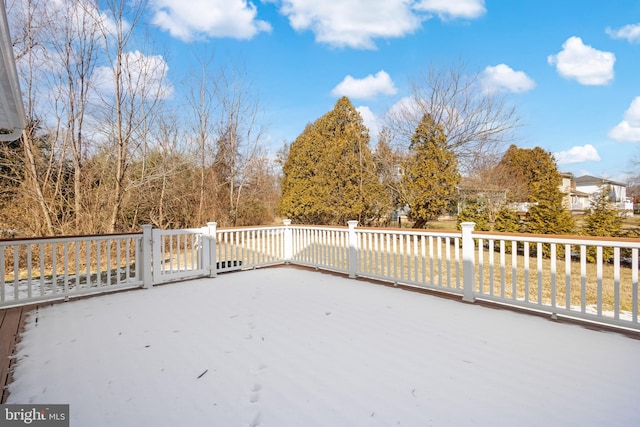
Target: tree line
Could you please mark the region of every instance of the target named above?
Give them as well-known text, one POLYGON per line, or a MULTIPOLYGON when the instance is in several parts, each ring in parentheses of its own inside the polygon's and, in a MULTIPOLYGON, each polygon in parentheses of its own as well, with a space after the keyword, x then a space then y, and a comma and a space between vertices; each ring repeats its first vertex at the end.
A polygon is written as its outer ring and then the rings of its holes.
MULTIPOLYGON (((145 222, 160 228, 194 227, 215 220, 222 226, 271 224, 279 215, 303 224, 342 225, 352 218, 367 226, 387 226, 398 213, 406 214, 415 227, 426 227, 445 212, 458 212, 458 219, 476 221, 476 229, 562 234, 576 231, 574 220, 562 204, 559 175, 552 154, 539 148, 522 149, 512 144, 521 119, 500 94, 483 92, 479 86, 479 74, 470 73, 460 64, 449 67, 432 67, 412 83, 411 94, 388 113, 386 125, 377 137, 375 148, 360 114, 347 97, 339 99, 332 110, 311 123, 273 159, 265 149, 266 134, 256 90, 243 70, 217 64, 213 55, 198 55, 198 65, 184 83, 184 98, 176 100, 176 91, 167 78, 168 68, 162 57, 145 53, 153 49, 137 30, 146 5, 144 1, 106 0, 101 10, 92 0, 14 0, 8 10, 29 125, 19 140, 0 146, 0 234, 5 237, 138 231, 145 222), (523 220, 508 205, 519 202, 530 203, 529 215, 523 220)), ((600 227, 601 219, 590 226, 589 233, 601 233, 603 229, 615 230, 616 219, 600 227)), ((599 204, 607 209, 606 199, 599 204)))
POLYGON ((444 214, 454 212, 458 222, 471 221, 476 223, 476 230, 544 234, 584 234, 594 236, 636 236, 636 231, 622 231, 622 219, 608 199, 609 191, 605 188, 594 196, 591 210, 584 215, 582 224, 579 228, 561 190, 562 178, 552 154, 539 147, 530 149, 520 148, 513 144, 493 162, 485 162, 483 168, 475 165, 474 174, 463 177, 459 150, 464 147, 451 141, 442 123, 437 122, 430 113, 424 113, 407 145, 393 144, 392 132, 388 129, 382 130, 374 150, 370 149, 370 137, 361 117, 348 98, 342 97, 336 104, 334 109, 306 127, 288 149, 283 169, 284 175, 279 213, 297 223, 327 225, 344 225, 351 218, 366 226, 388 226, 394 214, 405 213, 414 228, 424 228, 444 214))
POLYGON ((278 172, 264 149, 265 130, 256 93, 243 70, 217 65, 212 55, 199 55, 199 65, 185 81, 185 99, 176 99, 176 90, 167 79, 168 67, 162 56, 145 53, 153 49, 138 30, 146 5, 145 1, 106 0, 101 8, 92 0, 14 0, 8 7, 16 59, 20 75, 28 125, 19 141, 0 146, 0 232, 4 237, 137 231, 144 222, 161 228, 197 226, 214 220, 226 226, 272 222, 278 195, 278 172))

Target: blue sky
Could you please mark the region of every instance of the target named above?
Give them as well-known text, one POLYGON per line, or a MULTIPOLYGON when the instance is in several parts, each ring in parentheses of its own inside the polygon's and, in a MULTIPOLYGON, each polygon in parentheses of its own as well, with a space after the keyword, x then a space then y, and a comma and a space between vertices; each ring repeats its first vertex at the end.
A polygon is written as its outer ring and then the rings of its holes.
POLYGON ((486 90, 500 91, 517 109, 525 125, 518 130, 518 147, 539 146, 556 154, 559 169, 579 175, 589 174, 623 180, 633 157, 640 157, 640 1, 636 0, 457 0, 235 0, 150 0, 147 31, 155 38, 154 53, 164 55, 175 87, 196 64, 194 52, 205 50, 215 53, 216 60, 242 65, 258 92, 269 126, 269 145, 274 151, 285 142, 292 142, 305 126, 330 110, 340 95, 348 95, 374 133, 389 109, 409 94, 410 80, 431 66, 446 67, 464 61, 467 70, 481 72, 486 90))

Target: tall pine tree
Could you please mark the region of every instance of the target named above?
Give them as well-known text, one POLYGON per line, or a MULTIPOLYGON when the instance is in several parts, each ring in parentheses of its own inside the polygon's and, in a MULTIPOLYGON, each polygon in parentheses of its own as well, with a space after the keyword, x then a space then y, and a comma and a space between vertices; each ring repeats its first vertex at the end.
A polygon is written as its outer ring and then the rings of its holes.
POLYGON ((455 153, 447 147, 447 137, 442 128, 434 122, 431 116, 427 114, 423 117, 412 138, 410 146, 410 156, 404 165, 404 173, 402 180, 404 197, 409 209, 409 216, 414 222, 414 228, 424 228, 428 222, 435 219, 443 213, 456 194, 456 187, 461 180, 455 153))
POLYGON ((298 223, 336 225, 344 225, 346 221, 354 219, 365 225, 369 225, 380 218, 389 208, 389 203, 382 186, 377 177, 372 154, 369 147, 369 135, 361 116, 346 97, 342 97, 332 110, 307 127, 291 145, 288 157, 284 165, 283 195, 279 207, 280 214, 298 223))

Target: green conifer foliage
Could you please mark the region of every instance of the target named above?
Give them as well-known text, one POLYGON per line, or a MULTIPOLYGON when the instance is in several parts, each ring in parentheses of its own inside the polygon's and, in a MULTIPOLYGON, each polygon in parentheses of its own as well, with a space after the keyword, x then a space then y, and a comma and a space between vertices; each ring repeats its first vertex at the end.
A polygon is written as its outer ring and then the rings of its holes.
POLYGON ((620 236, 622 229, 622 219, 619 215, 617 209, 610 204, 609 195, 611 190, 609 186, 605 186, 602 190, 595 193, 591 203, 591 209, 584 217, 584 233, 591 236, 616 237, 620 236))
POLYGON ((457 218, 457 228, 461 229, 460 223, 465 222, 474 222, 475 224, 474 230, 479 231, 490 231, 489 220, 489 213, 485 203, 479 199, 466 200, 462 207, 457 218))
MULTIPOLYGON (((622 218, 618 215, 618 211, 611 204, 609 198, 611 191, 610 186, 606 186, 594 194, 591 204, 591 210, 585 215, 583 229, 584 233, 590 236, 613 237, 619 237, 622 232, 622 218)), ((595 262, 597 258, 596 247, 589 247, 587 250, 587 257, 589 261, 595 262)), ((609 259, 613 256, 613 248, 609 247, 603 247, 603 258, 605 261, 609 259)))
POLYGON ((425 115, 416 130, 409 147, 411 155, 404 165, 404 173, 402 180, 406 202, 410 209, 409 216, 414 222, 414 228, 424 228, 428 221, 436 219, 450 203, 456 192, 456 186, 461 180, 455 153, 447 147, 447 138, 441 126, 437 125, 429 115, 425 115))
POLYGON ((513 210, 505 206, 503 206, 498 212, 494 224, 494 230, 501 232, 508 232, 513 233, 522 232, 522 227, 520 219, 517 213, 513 210))
POLYGON ((499 164, 505 171, 505 179, 516 191, 510 191, 510 201, 537 203, 530 207, 525 225, 525 232, 540 234, 567 234, 574 231, 575 225, 572 215, 563 205, 563 194, 560 190, 561 177, 558 171, 552 154, 539 147, 531 149, 522 149, 512 145, 507 151, 499 164))
POLYGON ((389 209, 389 203, 382 185, 378 180, 372 154, 369 147, 369 135, 361 117, 348 98, 344 97, 336 102, 335 108, 307 127, 291 145, 288 157, 284 165, 283 195, 279 207, 280 214, 291 219, 297 223, 335 225, 344 225, 348 220, 357 219, 360 224, 368 225, 375 221, 389 209))

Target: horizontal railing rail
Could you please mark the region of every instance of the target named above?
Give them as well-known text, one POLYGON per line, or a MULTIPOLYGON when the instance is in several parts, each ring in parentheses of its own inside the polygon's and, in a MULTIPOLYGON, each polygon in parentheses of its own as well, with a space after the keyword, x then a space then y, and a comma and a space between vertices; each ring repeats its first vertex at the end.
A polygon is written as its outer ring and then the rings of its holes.
POLYGON ((357 228, 357 222, 351 220, 348 227, 293 225, 286 219, 283 226, 218 229, 214 221, 201 228, 177 230, 159 230, 145 224, 142 234, 67 237, 0 241, 0 264, 4 270, 0 280, 0 307, 134 287, 149 288, 156 284, 199 277, 214 277, 220 273, 287 263, 344 273, 351 277, 364 277, 454 294, 469 302, 483 300, 547 313, 551 316, 565 316, 640 331, 638 285, 640 240, 574 236, 561 236, 476 232, 473 223, 463 223, 460 231, 357 228))

